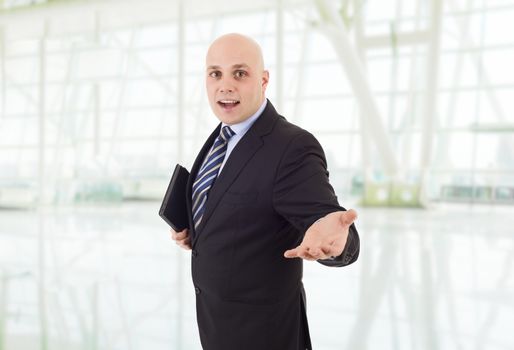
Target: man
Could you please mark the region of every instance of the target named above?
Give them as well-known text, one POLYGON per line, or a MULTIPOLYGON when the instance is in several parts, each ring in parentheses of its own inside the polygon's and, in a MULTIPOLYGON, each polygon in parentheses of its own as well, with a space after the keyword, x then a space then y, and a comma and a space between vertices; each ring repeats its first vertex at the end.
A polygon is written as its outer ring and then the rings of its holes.
POLYGON ((178 233, 171 230, 172 237, 181 248, 192 249, 192 274, 196 295, 197 319, 202 346, 206 350, 302 350, 311 348, 305 308, 305 296, 302 283, 303 260, 316 260, 328 266, 344 266, 356 261, 359 251, 359 238, 353 223, 357 214, 352 210, 346 211, 340 206, 329 182, 323 150, 315 138, 308 132, 286 121, 264 96, 270 75, 264 68, 262 53, 258 44, 248 37, 238 34, 227 34, 217 39, 211 44, 206 57, 206 88, 211 109, 221 122, 205 143, 192 167, 187 192, 190 228, 178 233))

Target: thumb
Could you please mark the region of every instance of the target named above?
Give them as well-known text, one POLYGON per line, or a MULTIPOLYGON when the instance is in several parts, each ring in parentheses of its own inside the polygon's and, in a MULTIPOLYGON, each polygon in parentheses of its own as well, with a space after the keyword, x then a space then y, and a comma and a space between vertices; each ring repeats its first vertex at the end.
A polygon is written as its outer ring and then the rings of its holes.
POLYGON ((350 226, 356 219, 357 217, 357 213, 355 210, 351 209, 349 209, 349 210, 342 212, 340 216, 340 222, 344 225, 350 226))

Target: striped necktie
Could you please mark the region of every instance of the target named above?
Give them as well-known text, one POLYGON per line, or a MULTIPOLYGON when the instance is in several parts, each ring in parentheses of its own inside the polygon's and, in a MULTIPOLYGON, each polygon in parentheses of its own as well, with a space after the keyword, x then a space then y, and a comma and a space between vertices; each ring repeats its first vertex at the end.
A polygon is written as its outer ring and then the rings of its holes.
POLYGON ((192 204, 193 221, 196 229, 202 220, 209 191, 214 182, 217 177, 220 168, 223 162, 227 149, 227 144, 230 138, 235 134, 229 126, 224 126, 221 131, 220 134, 215 141, 208 155, 198 173, 192 188, 192 204))

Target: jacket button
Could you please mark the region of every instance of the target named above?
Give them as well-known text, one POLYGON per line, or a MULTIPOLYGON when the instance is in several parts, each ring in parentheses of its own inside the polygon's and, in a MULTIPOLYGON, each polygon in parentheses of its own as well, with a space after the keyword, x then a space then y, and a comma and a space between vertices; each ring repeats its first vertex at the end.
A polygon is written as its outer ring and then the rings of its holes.
POLYGON ((195 257, 197 257, 198 253, 196 250, 192 250, 192 255, 193 259, 195 257))
POLYGON ((200 294, 201 292, 199 288, 197 287, 195 287, 195 292, 196 294, 200 294))

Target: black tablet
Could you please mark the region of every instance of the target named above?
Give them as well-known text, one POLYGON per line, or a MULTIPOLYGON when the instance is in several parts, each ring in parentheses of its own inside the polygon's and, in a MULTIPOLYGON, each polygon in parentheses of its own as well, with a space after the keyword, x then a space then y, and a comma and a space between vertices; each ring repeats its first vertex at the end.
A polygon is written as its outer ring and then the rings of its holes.
POLYGON ((189 226, 188 223, 188 219, 186 199, 186 188, 189 176, 189 171, 177 163, 169 184, 159 211, 159 216, 163 219, 177 232, 181 231, 189 226))

